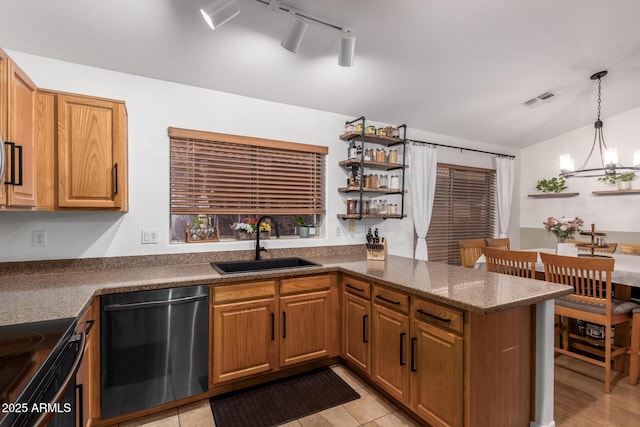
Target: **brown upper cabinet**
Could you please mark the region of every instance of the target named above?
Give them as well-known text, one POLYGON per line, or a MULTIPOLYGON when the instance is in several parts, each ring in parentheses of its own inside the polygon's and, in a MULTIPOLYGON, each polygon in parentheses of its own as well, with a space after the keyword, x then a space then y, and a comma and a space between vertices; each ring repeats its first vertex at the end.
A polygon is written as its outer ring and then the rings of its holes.
POLYGON ((34 128, 36 95, 37 89, 35 85, 23 71, 0 48, 0 134, 4 142, 3 146, 5 163, 4 174, 0 174, 0 206, 8 208, 32 208, 36 206, 36 187, 35 164, 36 160, 34 128))
POLYGON ((36 130, 38 153, 38 210, 101 209, 124 211, 128 210, 127 185, 127 114, 124 102, 112 100, 45 90, 39 90, 37 100, 37 117, 36 130))

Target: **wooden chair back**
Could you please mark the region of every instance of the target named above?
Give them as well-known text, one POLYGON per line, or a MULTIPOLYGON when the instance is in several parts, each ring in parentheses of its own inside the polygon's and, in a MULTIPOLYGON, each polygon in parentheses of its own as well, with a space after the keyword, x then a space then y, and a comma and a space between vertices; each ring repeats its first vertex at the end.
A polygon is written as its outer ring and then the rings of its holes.
MULTIPOLYGON (((608 242, 607 245, 609 247, 598 247, 594 248, 594 252, 605 253, 613 253, 616 251, 618 244, 616 243, 612 243, 608 242)), ((585 250, 590 250, 590 248, 586 247, 579 248, 581 247, 578 245, 589 245, 591 241, 577 240, 567 240, 567 243, 571 243, 577 245, 578 249, 585 250)))
POLYGON ((501 249, 510 250, 510 239, 508 238, 487 238, 486 241, 486 246, 491 247, 499 248, 501 249))
POLYGON ((623 254, 627 254, 640 255, 640 244, 639 244, 620 243, 620 253, 623 254))
POLYGON ((485 256, 486 262, 486 270, 493 272, 528 278, 535 278, 535 267, 538 257, 538 253, 534 251, 514 251, 491 247, 484 247, 482 250, 485 256))
POLYGON ((556 299, 555 314, 560 318, 559 329, 562 335, 561 345, 557 345, 554 349, 556 353, 563 354, 605 368, 604 383, 604 392, 608 394, 611 390, 611 363, 614 357, 623 357, 630 347, 612 343, 611 326, 626 323, 630 324, 632 307, 623 308, 619 304, 614 314, 611 279, 615 261, 613 258, 600 258, 567 256, 551 254, 541 252, 540 256, 544 265, 546 281, 564 284, 574 287, 574 294, 556 299), (576 319, 600 325, 604 328, 604 336, 599 351, 575 352, 572 348, 586 349, 585 343, 591 343, 590 338, 571 333, 566 319, 576 319), (576 342, 572 347, 571 342, 576 342))
POLYGON ((460 251, 461 261, 461 266, 469 268, 473 268, 476 261, 482 254, 482 249, 485 245, 485 239, 469 239, 467 240, 459 240, 458 243, 460 251))

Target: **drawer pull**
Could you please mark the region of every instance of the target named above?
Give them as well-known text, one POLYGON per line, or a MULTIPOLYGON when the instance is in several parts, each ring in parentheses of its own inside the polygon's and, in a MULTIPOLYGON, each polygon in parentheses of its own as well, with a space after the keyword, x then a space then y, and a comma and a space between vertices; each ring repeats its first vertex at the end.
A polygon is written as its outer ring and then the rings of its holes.
POLYGON ((429 313, 422 310, 423 309, 418 309, 417 312, 419 314, 432 318, 445 323, 450 323, 452 319, 448 318, 443 318, 429 313))
POLYGON ((401 303, 397 301, 392 300, 384 297, 380 295, 376 295, 376 299, 377 298, 383 301, 396 305, 400 305, 401 303))
POLYGON ((407 334, 403 332, 401 333, 400 334, 400 350, 399 352, 400 366, 402 366, 406 365, 406 362, 404 360, 404 351, 403 353, 404 345, 404 338, 406 335, 407 334))
POLYGON ((282 337, 283 339, 286 338, 286 312, 284 311, 282 312, 283 326, 283 332, 282 337))
POLYGON ((365 289, 358 288, 354 286, 347 283, 345 286, 353 290, 360 292, 365 292, 365 289))

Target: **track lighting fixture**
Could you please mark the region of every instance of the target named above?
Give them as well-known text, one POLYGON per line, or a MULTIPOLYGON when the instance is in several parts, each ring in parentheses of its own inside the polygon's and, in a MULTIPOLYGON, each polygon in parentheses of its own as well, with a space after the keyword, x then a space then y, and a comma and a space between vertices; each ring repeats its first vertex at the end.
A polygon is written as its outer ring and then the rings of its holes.
POLYGON ((339 55, 338 58, 338 64, 341 66, 348 67, 353 65, 355 49, 355 35, 348 31, 343 30, 341 35, 339 55))
POLYGON ((308 23, 300 17, 295 14, 295 12, 290 12, 292 18, 287 32, 281 41, 281 45, 286 49, 291 52, 296 53, 299 48, 308 26, 308 23))
POLYGON ((240 11, 236 0, 215 0, 205 8, 200 9, 202 16, 209 26, 214 30, 238 15, 240 11))

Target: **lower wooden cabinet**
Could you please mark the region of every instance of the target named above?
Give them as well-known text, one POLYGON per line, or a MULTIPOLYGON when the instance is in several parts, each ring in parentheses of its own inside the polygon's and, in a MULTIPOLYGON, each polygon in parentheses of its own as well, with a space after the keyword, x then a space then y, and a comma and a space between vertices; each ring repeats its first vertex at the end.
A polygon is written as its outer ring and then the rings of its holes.
POLYGON ((412 336, 410 344, 411 398, 411 407, 419 415, 435 427, 444 426, 462 426, 463 412, 463 374, 464 370, 463 349, 463 338, 438 327, 413 319, 412 324, 412 336))
POLYGON ((343 307, 343 357, 352 363, 366 373, 371 375, 371 305, 370 301, 344 292, 342 301, 343 307))
POLYGON ((280 280, 280 366, 284 367, 321 358, 334 356, 338 355, 339 343, 339 306, 335 276, 327 275, 313 275, 280 280))
POLYGON ((85 351, 82 362, 76 375, 76 408, 77 426, 86 426, 91 425, 91 419, 100 417, 100 309, 99 298, 94 298, 90 306, 82 316, 77 320, 77 331, 84 331, 90 328, 86 344, 85 351))
POLYGON ((210 316, 212 340, 211 383, 213 384, 240 379, 252 375, 272 371, 278 369, 278 342, 276 338, 276 281, 266 280, 223 286, 213 286, 211 292, 213 303, 210 316))

